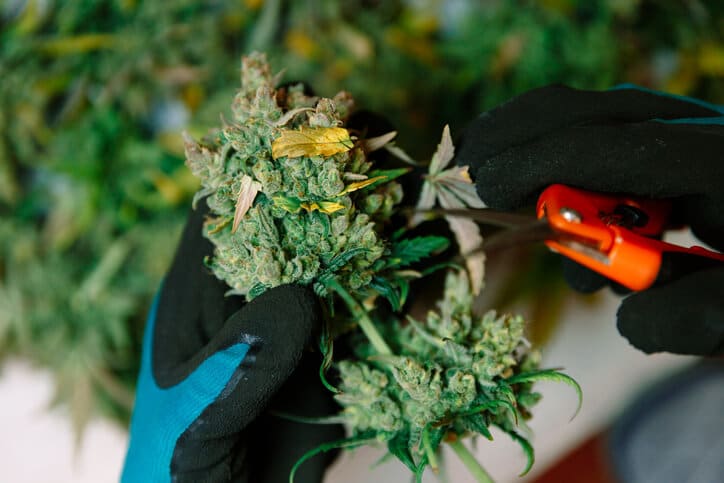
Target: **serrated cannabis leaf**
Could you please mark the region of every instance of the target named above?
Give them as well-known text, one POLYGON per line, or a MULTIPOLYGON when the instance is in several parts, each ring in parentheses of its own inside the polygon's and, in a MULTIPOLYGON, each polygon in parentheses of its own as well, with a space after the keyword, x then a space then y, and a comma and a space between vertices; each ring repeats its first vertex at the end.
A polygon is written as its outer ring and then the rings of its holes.
POLYGON ((304 156, 319 156, 328 157, 338 153, 346 152, 353 148, 354 144, 347 130, 339 127, 311 127, 303 126, 298 130, 280 130, 281 135, 272 142, 272 156, 275 160, 285 156, 292 158, 304 156))
POLYGON ((391 247, 390 260, 394 267, 403 267, 417 262, 425 258, 443 251, 449 246, 449 241, 446 237, 432 236, 423 236, 415 238, 400 240, 391 247))
MULTIPOLYGON (((420 211, 426 211, 432 209, 437 201, 441 207, 447 209, 470 208, 484 208, 485 206, 477 195, 469 175, 467 166, 454 166, 445 170, 454 156, 454 148, 449 128, 446 124, 443 131, 442 138, 430 163, 416 208, 420 211)), ((482 238, 477 224, 471 220, 463 217, 446 216, 449 225, 454 234, 461 253, 469 254, 482 245, 482 238)), ((482 288, 484 273, 484 255, 481 251, 465 257, 474 294, 478 294, 482 288)), ((413 227, 425 219, 425 215, 417 214, 409 221, 413 227)))

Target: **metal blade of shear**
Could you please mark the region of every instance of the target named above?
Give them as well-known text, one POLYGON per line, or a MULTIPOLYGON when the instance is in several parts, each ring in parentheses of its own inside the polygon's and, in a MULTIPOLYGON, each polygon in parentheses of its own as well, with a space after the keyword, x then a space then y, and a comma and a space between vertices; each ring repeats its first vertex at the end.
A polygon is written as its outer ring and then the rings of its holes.
POLYGON ((472 251, 471 254, 483 251, 488 253, 524 244, 534 243, 559 238, 559 234, 552 229, 546 219, 541 219, 527 224, 499 231, 490 235, 486 236, 481 246, 472 251))
POLYGON ((482 209, 440 209, 422 210, 423 213, 436 214, 436 215, 465 217, 482 224, 512 229, 519 227, 524 227, 536 222, 537 218, 532 215, 512 213, 492 210, 486 208, 482 209))

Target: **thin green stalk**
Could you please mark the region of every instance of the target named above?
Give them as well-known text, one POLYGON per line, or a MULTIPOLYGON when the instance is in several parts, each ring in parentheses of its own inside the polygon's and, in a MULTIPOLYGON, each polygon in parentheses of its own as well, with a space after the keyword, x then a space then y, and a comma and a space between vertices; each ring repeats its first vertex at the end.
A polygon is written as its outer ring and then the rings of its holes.
POLYGON ((343 288, 335 278, 327 282, 327 286, 337 292, 344 301, 361 329, 377 352, 382 355, 393 355, 391 350, 375 327, 372 321, 367 313, 348 291, 343 288))
POLYGON ((423 431, 422 436, 422 440, 424 449, 427 456, 428 462, 435 473, 437 473, 439 465, 436 456, 435 451, 432 447, 430 440, 429 429, 428 425, 423 431))
POLYGON ((455 439, 457 440, 448 443, 453 450, 466 467, 475 478, 477 483, 494 483, 494 481, 491 477, 475 458, 466 446, 462 442, 460 439, 455 439))

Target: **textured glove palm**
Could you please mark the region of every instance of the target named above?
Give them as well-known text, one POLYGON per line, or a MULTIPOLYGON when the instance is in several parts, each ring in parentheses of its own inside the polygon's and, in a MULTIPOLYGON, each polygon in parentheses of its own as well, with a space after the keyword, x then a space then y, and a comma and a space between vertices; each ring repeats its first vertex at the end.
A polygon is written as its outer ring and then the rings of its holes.
MULTIPOLYGON (((627 86, 604 92, 583 91, 561 86, 551 86, 528 92, 482 115, 469 125, 458 145, 456 162, 469 165, 481 199, 492 208, 509 210, 533 203, 543 188, 555 182, 590 190, 614 193, 627 193, 654 198, 669 198, 675 201, 674 218, 689 225, 700 239, 721 251, 724 247, 724 109, 698 101, 670 96, 627 86)), ((625 298, 618 312, 618 329, 633 345, 646 352, 666 351, 679 353, 708 355, 724 353, 724 268, 702 271, 625 298)), ((587 291, 599 289, 605 281, 584 269, 567 264, 563 270, 574 287, 587 291)))

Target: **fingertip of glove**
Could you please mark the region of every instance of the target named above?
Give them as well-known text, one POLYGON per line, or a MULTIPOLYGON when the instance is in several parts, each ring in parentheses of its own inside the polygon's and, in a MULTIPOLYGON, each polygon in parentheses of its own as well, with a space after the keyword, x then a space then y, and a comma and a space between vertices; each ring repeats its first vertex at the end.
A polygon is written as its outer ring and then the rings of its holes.
POLYGON ((697 273, 661 287, 657 287, 631 295, 624 300, 617 313, 617 326, 620 333, 636 348, 646 353, 667 352, 681 354, 710 356, 724 353, 724 303, 721 296, 721 279, 724 274, 724 270, 711 270, 710 273, 697 273))
POLYGON ((535 204, 538 189, 529 187, 529 183, 524 174, 513 174, 521 171, 519 166, 514 169, 507 156, 500 155, 477 167, 472 176, 475 182, 477 192, 482 201, 491 209, 506 211, 516 210, 524 206, 535 204))

